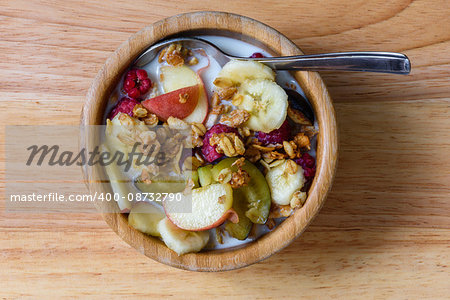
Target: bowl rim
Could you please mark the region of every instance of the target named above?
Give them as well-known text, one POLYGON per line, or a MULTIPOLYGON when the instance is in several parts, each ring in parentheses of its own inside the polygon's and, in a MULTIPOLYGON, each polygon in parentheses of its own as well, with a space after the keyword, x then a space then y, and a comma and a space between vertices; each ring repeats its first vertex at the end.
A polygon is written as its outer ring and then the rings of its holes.
MULTIPOLYGON (((272 231, 240 248, 233 249, 207 251, 179 256, 169 249, 158 239, 146 235, 130 227, 125 216, 119 213, 118 207, 111 213, 101 213, 107 224, 126 242, 145 255, 161 263, 182 269, 197 271, 221 271, 241 268, 255 263, 267 258, 287 246, 303 232, 320 210, 332 185, 337 165, 338 141, 335 113, 327 88, 317 72, 298 71, 293 74, 313 106, 319 127, 316 154, 317 161, 316 174, 311 186, 306 204, 284 221, 272 231)), ((113 86, 117 83, 121 75, 134 59, 150 45, 169 36, 192 30, 209 30, 226 31, 258 41, 282 55, 296 55, 304 53, 285 36, 269 26, 248 17, 230 13, 211 11, 202 11, 180 14, 163 19, 145 27, 131 36, 114 51, 97 74, 87 94, 80 121, 82 126, 95 125, 102 125, 104 110, 113 86)), ((85 167, 83 173, 89 192, 105 192, 110 191, 109 185, 95 180, 97 173, 104 171, 94 167, 85 167)), ((98 136, 80 135, 80 147, 89 147, 98 136)), ((96 207, 101 211, 104 203, 96 202, 96 207)))

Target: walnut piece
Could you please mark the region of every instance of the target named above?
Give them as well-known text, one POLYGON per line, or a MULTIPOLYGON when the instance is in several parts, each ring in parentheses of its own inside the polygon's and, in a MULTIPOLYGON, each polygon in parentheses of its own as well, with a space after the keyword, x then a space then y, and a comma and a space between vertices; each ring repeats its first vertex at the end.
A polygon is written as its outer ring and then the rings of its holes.
POLYGON ((189 99, 189 94, 185 93, 183 94, 179 94, 179 103, 183 104, 187 102, 189 99))
POLYGON ((193 57, 188 61, 188 65, 192 65, 190 66, 198 64, 199 61, 198 60, 195 56, 193 57))
POLYGON ((298 133, 294 138, 293 141, 298 147, 299 148, 304 148, 308 150, 310 150, 310 144, 311 146, 310 139, 305 133, 301 132, 302 133, 298 133))
POLYGON ((221 195, 223 196, 218 197, 218 203, 220 204, 224 204, 226 199, 226 195, 221 195))
POLYGON ((235 87, 229 87, 227 88, 221 88, 217 90, 218 96, 219 94, 220 99, 226 100, 233 99, 233 97, 236 93, 237 92, 237 88, 235 87))
POLYGON ((228 126, 236 128, 237 127, 244 123, 250 118, 250 114, 245 110, 238 109, 232 111, 228 114, 221 117, 220 122, 221 123, 228 126))
POLYGON ((291 209, 292 208, 302 207, 304 204, 307 198, 307 193, 305 192, 298 191, 294 193, 290 202, 291 209))
POLYGON ((292 207, 289 205, 277 205, 272 203, 271 210, 270 208, 269 218, 276 218, 287 217, 291 215, 293 211, 292 207))
POLYGON ((159 64, 165 61, 170 65, 175 66, 183 65, 184 63, 184 58, 188 55, 188 51, 187 49, 182 47, 183 46, 179 43, 172 43, 167 47, 162 50, 159 56, 158 60, 159 64))
POLYGON ((236 189, 237 188, 247 185, 250 179, 249 173, 242 169, 240 169, 236 172, 233 172, 231 175, 231 179, 230 183, 231 187, 236 189))

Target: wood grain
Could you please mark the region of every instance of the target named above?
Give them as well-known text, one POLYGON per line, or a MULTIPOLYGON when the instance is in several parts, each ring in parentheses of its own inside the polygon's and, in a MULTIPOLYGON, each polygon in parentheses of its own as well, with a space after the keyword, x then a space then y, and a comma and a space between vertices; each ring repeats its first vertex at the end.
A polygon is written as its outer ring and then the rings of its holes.
MULTIPOLYGON (((450 152, 450 58, 450 3, 444 0, 388 1, 377 0, 363 1, 334 0, 304 1, 218 1, 208 0, 199 2, 159 1, 58 1, 0 1, 0 118, 4 124, 77 124, 88 87, 105 60, 129 35, 162 18, 183 12, 211 9, 233 12, 257 19, 279 30, 294 41, 306 53, 354 50, 403 51, 412 60, 412 75, 406 76, 354 73, 322 73, 335 104, 340 133, 340 155, 336 180, 326 203, 318 216, 302 237, 278 254, 261 263, 240 270, 213 274, 195 274, 174 269, 152 261, 137 252, 118 238, 99 216, 92 214, 28 215, 1 213, 0 223, 1 283, 3 297, 106 296, 201 297, 217 298, 222 296, 266 298, 270 297, 307 298, 331 297, 350 298, 446 298, 450 291, 448 277, 450 229, 450 166, 448 156, 450 152)), ((4 191, 4 152, 0 150, 0 190, 4 191)), ((4 126, 0 130, 0 143, 4 145, 4 126)))

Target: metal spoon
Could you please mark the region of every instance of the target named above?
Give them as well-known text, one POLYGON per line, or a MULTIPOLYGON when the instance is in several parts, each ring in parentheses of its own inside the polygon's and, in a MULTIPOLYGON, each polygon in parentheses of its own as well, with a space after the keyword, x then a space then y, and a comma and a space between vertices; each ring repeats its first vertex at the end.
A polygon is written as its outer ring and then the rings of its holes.
POLYGON ((189 48, 202 48, 208 55, 212 57, 222 66, 232 59, 241 59, 258 61, 267 65, 273 69, 278 70, 328 71, 353 71, 374 72, 400 74, 410 74, 410 62, 407 56, 399 53, 383 52, 353 52, 331 53, 311 55, 286 56, 282 57, 252 58, 246 58, 233 56, 224 52, 208 41, 197 38, 187 37, 182 37, 162 41, 150 47, 134 61, 134 66, 141 67, 152 61, 158 54, 161 49, 170 44, 176 42, 180 43, 189 48))

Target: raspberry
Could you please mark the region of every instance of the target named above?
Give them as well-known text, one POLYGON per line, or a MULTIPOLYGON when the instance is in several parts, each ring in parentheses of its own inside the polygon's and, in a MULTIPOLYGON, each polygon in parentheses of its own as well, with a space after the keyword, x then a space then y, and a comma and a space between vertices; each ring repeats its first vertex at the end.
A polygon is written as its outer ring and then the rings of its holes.
POLYGON ((291 127, 286 119, 285 122, 282 124, 280 128, 272 131, 268 133, 261 132, 257 132, 256 135, 257 139, 264 145, 272 144, 281 143, 286 140, 289 140, 290 137, 291 127))
POLYGON ((303 153, 301 157, 296 159, 295 160, 296 163, 301 166, 304 172, 304 175, 307 182, 312 180, 315 174, 316 169, 315 162, 315 158, 310 155, 307 153, 303 153))
POLYGON ((134 69, 136 70, 131 70, 126 73, 123 84, 123 92, 127 93, 130 98, 137 99, 148 92, 152 86, 152 82, 148 77, 148 75, 146 71, 142 69, 134 69))
POLYGON ((263 58, 265 57, 262 53, 257 52, 253 53, 250 57, 251 58, 263 58))
POLYGON ((125 113, 129 115, 129 116, 133 116, 133 109, 135 105, 139 104, 140 103, 136 100, 131 98, 123 97, 115 106, 112 110, 109 116, 110 121, 111 120, 119 113, 125 113))
POLYGON ((237 129, 221 124, 217 124, 213 126, 206 132, 203 140, 202 153, 204 157, 208 162, 212 162, 219 158, 224 156, 223 154, 219 153, 215 150, 215 146, 211 146, 209 142, 210 137, 214 134, 223 133, 228 133, 232 132, 237 134, 238 135, 239 135, 237 129))

